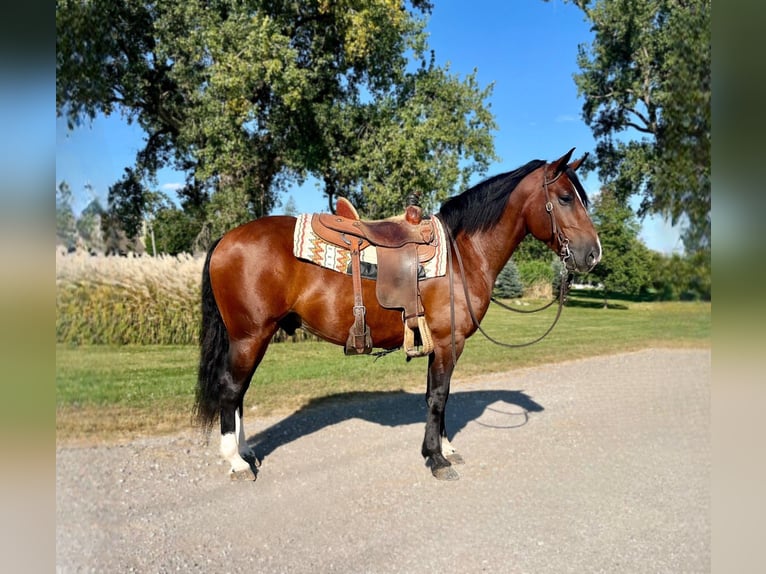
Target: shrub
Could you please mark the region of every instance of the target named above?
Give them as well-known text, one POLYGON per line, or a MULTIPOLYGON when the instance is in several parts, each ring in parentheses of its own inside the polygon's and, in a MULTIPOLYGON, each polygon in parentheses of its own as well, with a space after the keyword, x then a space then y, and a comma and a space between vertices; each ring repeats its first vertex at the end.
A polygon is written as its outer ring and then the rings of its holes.
POLYGON ((653 252, 651 261, 650 274, 652 278, 651 286, 646 292, 656 299, 664 301, 675 300, 698 300, 711 301, 712 295, 711 268, 710 264, 709 253, 701 253, 685 256, 677 254, 665 255, 653 252))
POLYGON ((524 287, 524 295, 528 297, 539 298, 546 298, 551 296, 552 290, 552 284, 554 277, 554 271, 550 261, 534 260, 520 261, 517 265, 521 281, 524 287))

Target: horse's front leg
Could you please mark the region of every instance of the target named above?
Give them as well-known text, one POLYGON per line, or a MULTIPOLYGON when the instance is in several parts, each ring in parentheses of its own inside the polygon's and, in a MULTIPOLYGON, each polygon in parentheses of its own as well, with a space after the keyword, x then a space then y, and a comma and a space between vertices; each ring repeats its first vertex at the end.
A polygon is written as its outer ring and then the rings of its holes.
POLYGON ((445 360, 437 350, 429 356, 428 385, 426 399, 428 409, 425 433, 422 449, 422 453, 430 465, 433 476, 441 480, 456 480, 460 477, 453 467, 448 457, 455 453, 446 436, 444 420, 446 405, 449 395, 451 374, 454 368, 450 357, 445 360))
MULTIPOLYGON (((452 464, 464 464, 464 460, 451 443, 448 438, 445 421, 446 413, 446 400, 445 403, 445 407, 442 412, 440 424, 440 431, 441 451, 445 458, 452 464)), ((429 369, 428 383, 426 397, 426 404, 430 405, 431 380, 430 371, 429 369)))
POLYGON ((441 428, 441 452, 451 464, 464 464, 464 459, 457 451, 448 439, 444 419, 445 415, 443 411, 442 415, 441 428))

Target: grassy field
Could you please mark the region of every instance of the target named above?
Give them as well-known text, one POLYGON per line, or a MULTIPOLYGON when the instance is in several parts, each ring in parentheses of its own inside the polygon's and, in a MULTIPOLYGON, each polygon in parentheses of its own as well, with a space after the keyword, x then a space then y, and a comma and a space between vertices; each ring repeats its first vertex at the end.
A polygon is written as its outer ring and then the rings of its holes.
MULTIPOLYGON (((143 435, 167 432, 190 426, 199 350, 193 346, 69 346, 59 343, 56 352, 57 441, 92 441, 128 439, 143 435)), ((711 343, 711 304, 691 302, 653 303, 610 301, 609 309, 602 309, 602 301, 580 294, 571 298, 555 330, 540 343, 521 349, 508 349, 496 346, 478 333, 469 340, 453 377, 458 385, 461 378, 541 364, 652 347, 709 347, 711 343)), ((315 399, 358 391, 424 390, 427 359, 421 358, 407 362, 402 351, 379 357, 344 357, 341 348, 326 343, 303 342, 272 344, 256 374, 245 402, 250 416, 292 411, 315 399)), ((534 316, 511 313, 493 305, 482 325, 494 338, 511 343, 524 342, 535 338, 545 331, 555 315, 555 307, 534 316)))

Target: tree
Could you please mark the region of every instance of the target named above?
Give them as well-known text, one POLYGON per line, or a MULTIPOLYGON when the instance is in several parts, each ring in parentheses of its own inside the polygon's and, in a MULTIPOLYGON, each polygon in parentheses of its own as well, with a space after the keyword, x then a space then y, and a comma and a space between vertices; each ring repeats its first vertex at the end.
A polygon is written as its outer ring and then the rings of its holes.
POLYGON ((444 69, 436 66, 432 58, 428 64, 424 62, 416 72, 407 75, 398 87, 369 110, 368 127, 360 138, 348 138, 358 146, 356 153, 337 158, 346 184, 338 183, 335 187, 340 188, 367 218, 382 218, 402 211, 410 196, 415 196, 426 213, 435 211, 441 203, 457 191, 467 188, 472 174, 485 172, 491 160, 495 158, 490 130, 495 127, 494 119, 482 103, 490 95, 492 86, 480 90, 473 72, 464 82, 444 69), (474 160, 466 163, 466 157, 474 160))
POLYGON ((56 238, 57 244, 63 245, 67 250, 71 250, 75 248, 77 235, 76 226, 76 222, 72 207, 72 192, 70 186, 63 180, 56 189, 56 238))
POLYGON ((633 211, 618 200, 614 192, 608 189, 603 189, 593 202, 592 218, 598 232, 603 254, 600 262, 589 274, 599 279, 604 284, 604 307, 608 307, 608 295, 613 292, 628 295, 636 295, 649 284, 650 277, 648 271, 650 256, 648 248, 639 240, 638 235, 640 227, 633 211))
POLYGON ((528 261, 538 261, 547 263, 551 261, 555 255, 548 246, 531 235, 527 235, 519 244, 516 248, 513 254, 513 258, 516 263, 528 261))
POLYGON ((584 13, 592 25, 593 43, 579 46, 578 65, 581 71, 574 76, 580 95, 584 98, 583 116, 597 140, 596 153, 600 179, 611 186, 621 202, 638 192, 641 197, 639 215, 654 213, 669 217, 674 224, 687 220, 683 239, 687 252, 710 251, 711 163, 711 1, 705 0, 572 0, 584 13))
POLYGON ((124 234, 128 246, 132 246, 134 251, 137 246, 137 242, 143 231, 144 215, 147 204, 148 191, 142 183, 138 173, 131 168, 126 168, 122 179, 110 187, 108 191, 108 205, 107 210, 109 214, 110 226, 115 226, 124 234))
POLYGON ((499 274, 495 283, 493 295, 502 298, 514 298, 521 297, 523 293, 524 287, 522 283, 518 269, 513 261, 509 260, 499 274))
POLYGON ((199 222, 188 212, 173 206, 166 205, 161 207, 155 212, 152 224, 154 231, 157 252, 173 255, 177 255, 181 253, 192 253, 195 239, 199 231, 199 222))
MULTIPOLYGON (((427 200, 456 186, 474 170, 482 170, 494 156, 489 132, 495 125, 483 102, 489 91, 481 91, 472 77, 461 81, 440 68, 425 64, 410 72, 409 59, 425 61, 426 43, 423 18, 432 9, 428 0, 325 0, 285 2, 172 0, 144 3, 109 0, 61 0, 57 1, 57 114, 66 116, 72 127, 99 114, 121 113, 145 129, 147 137, 132 169, 143 177, 150 177, 167 164, 189 173, 186 185, 179 193, 183 209, 204 210, 210 229, 220 230, 270 212, 286 184, 313 175, 324 183, 328 198, 361 190, 377 193, 406 178, 396 169, 389 178, 367 169, 401 154, 400 161, 429 175, 408 184, 427 200), (368 160, 365 154, 385 144, 385 154, 368 160), (424 106, 432 92, 437 95, 433 109, 424 106), (405 150, 406 137, 414 149, 405 150)), ((392 210, 394 201, 385 200, 381 209, 392 210)))
POLYGON ((652 252, 650 262, 651 292, 654 297, 660 300, 701 300, 710 301, 712 297, 710 260, 701 253, 682 255, 676 253, 669 255, 652 252))
POLYGON ((94 198, 83 210, 77 220, 76 226, 78 234, 86 249, 92 252, 102 252, 104 249, 104 244, 102 228, 102 220, 104 211, 98 199, 94 198))
POLYGON ((298 209, 297 204, 293 196, 291 194, 284 205, 283 210, 284 214, 290 216, 294 216, 298 215, 298 209))

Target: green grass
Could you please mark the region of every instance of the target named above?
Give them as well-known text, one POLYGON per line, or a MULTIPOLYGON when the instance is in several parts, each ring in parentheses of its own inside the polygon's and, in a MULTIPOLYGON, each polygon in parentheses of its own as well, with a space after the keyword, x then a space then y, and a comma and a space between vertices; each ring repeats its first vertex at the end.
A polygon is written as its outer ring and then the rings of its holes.
MULTIPOLYGON (((191 423, 190 413, 194 395, 198 349, 193 346, 91 346, 75 347, 59 344, 56 351, 57 436, 60 440, 129 438, 139 435, 169 431, 191 423)), ((711 333, 711 303, 648 303, 610 300, 610 309, 602 309, 602 301, 582 295, 572 298, 554 331, 540 343, 520 349, 507 349, 494 345, 478 333, 469 340, 452 379, 547 363, 634 350, 653 346, 710 347, 711 333)), ((292 411, 315 399, 356 391, 424 390, 427 359, 421 358, 407 362, 400 351, 375 359, 371 357, 343 357, 342 348, 319 342, 272 344, 256 374, 246 400, 246 408, 255 408, 258 414, 292 411)), ((521 343, 535 338, 545 331, 555 315, 555 306, 540 314, 520 315, 492 306, 481 326, 497 339, 511 343, 521 343)))

